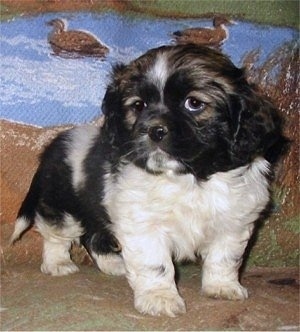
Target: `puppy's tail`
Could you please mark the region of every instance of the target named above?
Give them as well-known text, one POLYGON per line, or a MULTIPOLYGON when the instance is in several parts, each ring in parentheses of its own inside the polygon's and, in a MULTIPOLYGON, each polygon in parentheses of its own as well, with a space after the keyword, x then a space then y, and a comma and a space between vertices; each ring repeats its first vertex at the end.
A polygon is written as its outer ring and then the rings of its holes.
POLYGON ((27 194, 20 208, 15 224, 14 232, 10 238, 10 244, 14 244, 18 240, 20 239, 23 234, 33 226, 34 222, 36 207, 39 199, 40 193, 40 183, 39 179, 40 177, 40 173, 38 169, 32 180, 31 185, 27 194))
POLYGON ((16 241, 20 239, 22 234, 28 230, 33 224, 33 222, 25 217, 23 216, 21 216, 16 219, 14 231, 11 237, 10 238, 10 243, 11 245, 15 243, 16 241))

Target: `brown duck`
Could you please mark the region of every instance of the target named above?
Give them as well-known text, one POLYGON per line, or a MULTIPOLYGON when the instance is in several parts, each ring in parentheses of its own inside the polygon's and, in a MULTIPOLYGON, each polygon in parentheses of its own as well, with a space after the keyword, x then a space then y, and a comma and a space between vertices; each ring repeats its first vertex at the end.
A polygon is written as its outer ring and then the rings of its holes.
POLYGON ((46 24, 54 27, 53 31, 48 34, 48 40, 55 54, 66 57, 86 56, 97 57, 103 57, 107 54, 109 50, 107 46, 103 45, 98 39, 91 34, 87 32, 79 30, 71 30, 67 31, 64 20, 60 19, 53 19, 46 24))
POLYGON ((213 20, 213 28, 191 28, 180 31, 173 32, 175 39, 178 44, 186 44, 190 43, 209 46, 215 47, 219 47, 228 37, 228 31, 225 25, 230 25, 234 23, 223 16, 216 16, 213 20))

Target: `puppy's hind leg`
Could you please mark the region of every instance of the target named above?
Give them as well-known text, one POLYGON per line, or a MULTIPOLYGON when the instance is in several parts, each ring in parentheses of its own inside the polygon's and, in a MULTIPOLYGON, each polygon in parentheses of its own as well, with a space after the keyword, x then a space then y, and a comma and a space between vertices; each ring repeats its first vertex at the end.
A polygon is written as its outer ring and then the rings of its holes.
POLYGON ((41 266, 41 271, 46 274, 49 274, 55 276, 61 276, 66 275, 77 272, 79 270, 77 266, 72 262, 70 255, 70 251, 73 241, 78 241, 82 231, 81 227, 76 223, 70 224, 70 216, 66 219, 63 227, 52 226, 46 223, 40 215, 36 224, 39 232, 43 235, 44 239, 43 252, 43 262, 41 266))
POLYGON ((97 254, 96 252, 92 252, 91 255, 100 270, 104 273, 117 276, 121 275, 125 275, 126 272, 124 262, 122 256, 119 254, 110 253, 106 254, 97 254))
POLYGON ((43 262, 41 266, 41 271, 46 274, 50 274, 54 276, 58 276, 67 275, 79 271, 78 267, 72 262, 69 251, 71 247, 72 241, 68 240, 57 239, 53 237, 48 237, 50 238, 44 239, 43 254, 43 262))
POLYGON ((117 276, 122 275, 126 275, 125 266, 121 252, 121 247, 117 239, 108 231, 103 229, 101 232, 94 233, 91 237, 87 236, 84 240, 84 243, 86 248, 90 254, 95 263, 102 272, 108 274, 117 276))

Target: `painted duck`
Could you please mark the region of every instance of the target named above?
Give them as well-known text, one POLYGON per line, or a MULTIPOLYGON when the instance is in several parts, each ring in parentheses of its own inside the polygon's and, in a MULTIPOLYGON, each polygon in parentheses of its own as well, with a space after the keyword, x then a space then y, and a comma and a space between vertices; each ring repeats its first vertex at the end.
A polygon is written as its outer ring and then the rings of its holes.
POLYGON ((181 31, 177 31, 173 33, 174 38, 178 44, 185 44, 192 43, 196 44, 209 46, 218 48, 222 44, 228 39, 229 35, 226 25, 230 25, 234 23, 223 16, 216 16, 213 20, 213 28, 189 28, 181 31))
POLYGON ((67 31, 66 25, 66 21, 61 19, 53 19, 46 24, 54 27, 53 31, 48 34, 48 40, 55 54, 66 57, 86 56, 97 57, 102 57, 106 56, 109 51, 108 47, 104 45, 94 36, 91 33, 79 30, 71 30, 67 31))

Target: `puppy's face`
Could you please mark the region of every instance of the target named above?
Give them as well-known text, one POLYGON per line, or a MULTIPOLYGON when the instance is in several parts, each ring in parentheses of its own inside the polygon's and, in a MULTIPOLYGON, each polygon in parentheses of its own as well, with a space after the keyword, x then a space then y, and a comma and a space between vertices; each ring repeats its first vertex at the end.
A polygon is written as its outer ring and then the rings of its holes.
POLYGON ((172 171, 176 173, 192 173, 198 178, 204 179, 215 172, 229 170, 251 161, 255 156, 266 153, 278 135, 277 119, 271 105, 255 93, 245 80, 243 71, 235 67, 224 55, 208 48, 192 46, 168 46, 152 50, 126 66, 119 66, 115 68, 112 82, 109 86, 104 100, 103 109, 106 118, 103 132, 109 142, 119 153, 119 157, 123 157, 150 172, 161 173, 172 171))

